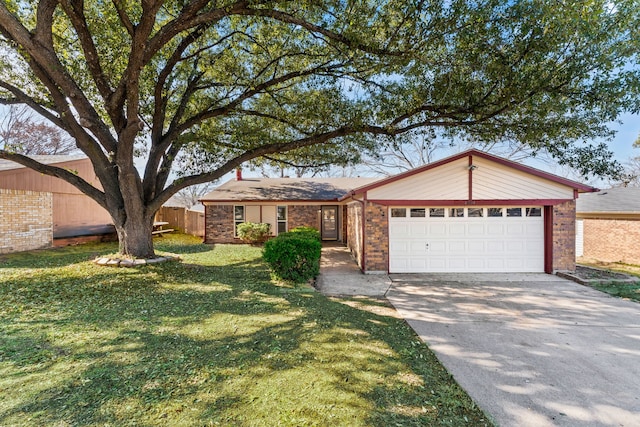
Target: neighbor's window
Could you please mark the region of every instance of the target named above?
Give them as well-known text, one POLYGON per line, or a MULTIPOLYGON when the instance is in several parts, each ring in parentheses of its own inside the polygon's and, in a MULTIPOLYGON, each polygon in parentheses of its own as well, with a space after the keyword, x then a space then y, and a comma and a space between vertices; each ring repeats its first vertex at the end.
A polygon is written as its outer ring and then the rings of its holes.
POLYGON ((240 206, 236 205, 238 206, 234 206, 234 236, 237 237, 237 226, 240 224, 245 222, 245 208, 244 206, 240 206))
POLYGON ((445 215, 445 209, 443 208, 430 208, 429 211, 429 216, 432 217, 444 217, 445 215))
POLYGON ((406 217, 406 208, 392 208, 391 211, 391 217, 406 217))
POLYGON ((410 217, 421 218, 422 218, 426 217, 426 209, 424 208, 414 208, 410 209, 410 217))
POLYGON ((468 208, 468 213, 467 211, 468 217, 483 217, 483 208, 468 208))
POLYGON ((520 208, 507 208, 507 217, 521 217, 522 215, 522 209, 520 208))
POLYGON ((450 210, 449 217, 464 217, 464 208, 451 208, 450 210))
POLYGON ((526 216, 529 217, 541 217, 542 215, 542 213, 541 208, 537 208, 535 207, 533 208, 526 208, 526 216))
POLYGON ((486 216, 491 217, 502 217, 503 215, 503 208, 488 208, 487 213, 489 214, 486 216))
POLYGON ((277 209, 277 234, 283 233, 287 231, 287 206, 278 206, 277 209))

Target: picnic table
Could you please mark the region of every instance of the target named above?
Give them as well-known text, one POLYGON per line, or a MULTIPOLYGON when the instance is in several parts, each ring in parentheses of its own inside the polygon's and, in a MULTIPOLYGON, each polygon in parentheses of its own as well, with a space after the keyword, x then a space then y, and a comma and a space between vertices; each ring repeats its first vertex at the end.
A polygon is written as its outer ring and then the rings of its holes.
POLYGON ((155 221, 153 225, 153 228, 152 235, 159 235, 161 238, 164 233, 168 233, 174 231, 174 229, 167 229, 163 228, 164 226, 169 225, 169 222, 159 221, 155 221))

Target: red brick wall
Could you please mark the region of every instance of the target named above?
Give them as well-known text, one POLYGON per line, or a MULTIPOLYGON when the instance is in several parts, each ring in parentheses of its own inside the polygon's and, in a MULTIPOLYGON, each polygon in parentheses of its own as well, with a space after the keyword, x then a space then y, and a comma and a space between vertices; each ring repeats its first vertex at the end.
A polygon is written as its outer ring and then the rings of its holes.
POLYGON ((575 201, 569 201, 553 207, 553 235, 552 239, 553 249, 553 259, 552 266, 554 271, 562 270, 571 271, 575 271, 575 201))
POLYGON ((640 220, 598 219, 584 219, 584 257, 596 260, 608 262, 620 262, 632 264, 640 264, 640 220))
POLYGON ((234 207, 230 205, 205 205, 205 243, 243 243, 238 239, 234 238, 234 232, 235 224, 234 225, 233 211, 234 207))
POLYGON ((375 204, 370 202, 366 202, 365 229, 365 272, 388 272, 388 264, 389 248, 387 208, 384 206, 375 204))
POLYGON ((289 205, 287 209, 288 219, 288 230, 296 227, 305 226, 312 227, 320 230, 318 210, 322 207, 318 206, 308 205, 289 205))
POLYGON ((347 214, 346 218, 347 232, 347 245, 357 262, 359 267, 363 269, 362 262, 362 204, 358 202, 347 204, 347 214))

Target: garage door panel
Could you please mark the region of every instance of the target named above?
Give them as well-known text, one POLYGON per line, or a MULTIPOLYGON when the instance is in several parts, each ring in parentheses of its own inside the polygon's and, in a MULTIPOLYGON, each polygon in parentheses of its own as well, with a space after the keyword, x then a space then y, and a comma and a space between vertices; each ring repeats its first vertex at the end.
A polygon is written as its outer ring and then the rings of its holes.
MULTIPOLYGON (((449 235, 454 236, 464 236, 466 233, 466 225, 463 223, 452 223, 454 224, 450 224, 448 229, 449 235)), ((456 218, 456 220, 461 221, 463 221, 463 218, 456 218)))
POLYGON ((490 240, 486 242, 486 248, 487 252, 494 253, 503 253, 505 250, 505 242, 503 241, 490 240))
POLYGON ((465 252, 466 246, 466 242, 462 240, 455 240, 457 241, 452 241, 448 242, 447 249, 449 254, 461 253, 465 252))
POLYGON ((486 228, 484 224, 469 224, 467 229, 468 235, 469 236, 482 236, 486 235, 486 228))
POLYGON ((488 242, 480 241, 470 241, 468 242, 468 246, 467 248, 470 253, 484 253, 485 251, 485 243, 489 243, 488 242))
POLYGON ((390 246, 390 272, 544 272, 544 221, 542 217, 428 217, 422 218, 390 218, 389 236, 390 246))

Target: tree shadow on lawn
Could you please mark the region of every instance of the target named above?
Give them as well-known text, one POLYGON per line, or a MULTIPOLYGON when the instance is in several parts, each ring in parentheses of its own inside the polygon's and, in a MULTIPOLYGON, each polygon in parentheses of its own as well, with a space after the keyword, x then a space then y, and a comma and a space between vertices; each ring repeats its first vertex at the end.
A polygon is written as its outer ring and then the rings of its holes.
POLYGON ((101 269, 80 267, 61 278, 56 272, 32 272, 28 284, 0 283, 0 328, 3 332, 0 355, 0 401, 12 394, 0 407, 0 424, 45 425, 69 424, 74 425, 202 425, 212 423, 224 425, 432 425, 447 423, 481 425, 483 416, 402 320, 375 312, 382 303, 369 300, 331 300, 306 288, 286 289, 271 285, 268 272, 259 258, 222 266, 186 265, 171 263, 137 269, 101 269))
POLYGON ((6 268, 52 268, 69 266, 81 262, 93 259, 100 255, 116 252, 119 249, 117 243, 87 243, 81 245, 30 251, 10 254, 0 255, 0 272, 6 268))

